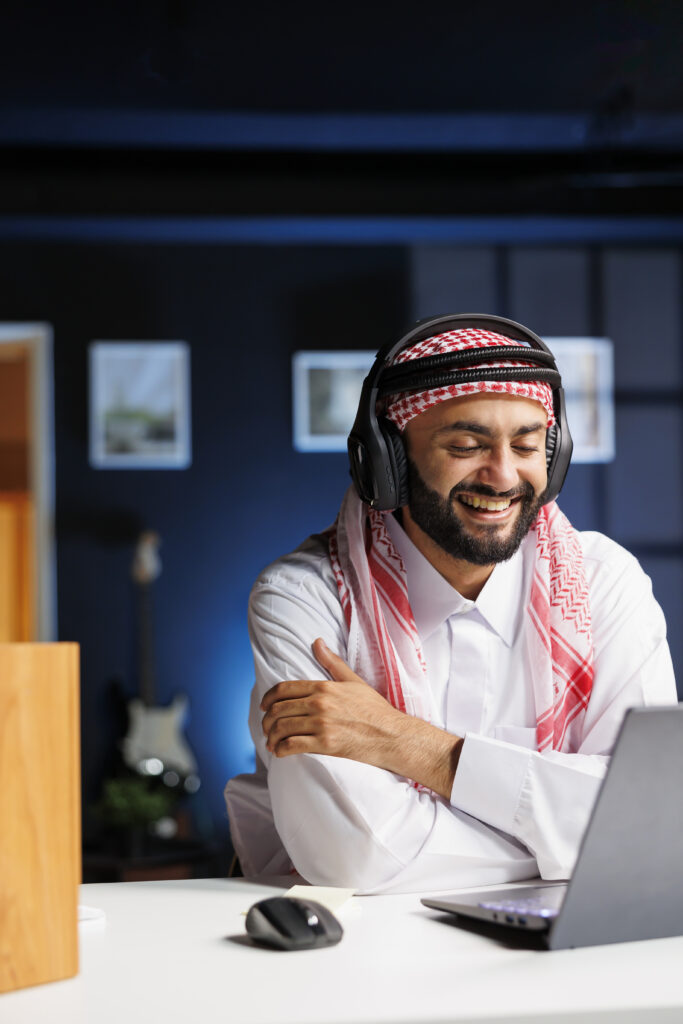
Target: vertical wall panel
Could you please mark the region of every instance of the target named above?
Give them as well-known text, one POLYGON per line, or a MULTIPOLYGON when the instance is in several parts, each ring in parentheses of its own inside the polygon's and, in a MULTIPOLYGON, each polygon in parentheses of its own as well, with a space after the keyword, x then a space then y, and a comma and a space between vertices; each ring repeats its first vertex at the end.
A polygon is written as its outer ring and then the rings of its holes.
POLYGON ((607 466, 607 532, 620 543, 683 543, 683 523, 681 515, 683 493, 681 412, 675 405, 661 408, 624 405, 618 409, 616 418, 617 452, 615 462, 607 466))
MULTIPOLYGON (((515 247, 509 251, 509 281, 510 315, 542 336, 558 336, 585 335, 590 334, 589 295, 589 255, 586 247, 515 247)), ((596 467, 574 466, 570 470, 567 482, 560 498, 560 505, 578 529, 599 529, 602 525, 602 509, 597 506, 601 488, 596 486, 596 467)))
POLYGON ((600 486, 603 467, 589 464, 571 464, 557 503, 576 529, 583 530, 599 530, 604 533, 603 511, 600 502, 604 488, 600 486))
POLYGON ((606 249, 603 258, 604 333, 615 343, 615 381, 617 389, 664 390, 681 386, 681 340, 680 259, 677 249, 606 249))
POLYGON ((412 298, 413 318, 418 319, 443 313, 474 312, 497 313, 496 278, 496 256, 494 247, 432 246, 415 246, 411 251, 412 275, 412 298))
POLYGON ((512 318, 526 325, 540 335, 585 335, 590 334, 588 252, 586 247, 556 248, 518 247, 512 249, 509 254, 510 314, 512 318))

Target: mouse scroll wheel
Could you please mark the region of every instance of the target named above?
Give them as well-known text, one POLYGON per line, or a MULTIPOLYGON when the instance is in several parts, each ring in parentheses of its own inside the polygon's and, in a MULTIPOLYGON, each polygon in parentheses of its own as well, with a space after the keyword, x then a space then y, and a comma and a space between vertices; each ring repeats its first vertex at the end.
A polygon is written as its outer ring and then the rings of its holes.
POLYGON ((323 930, 321 923, 318 916, 316 912, 309 910, 307 913, 307 924, 312 928, 313 928, 316 934, 321 934, 323 930))

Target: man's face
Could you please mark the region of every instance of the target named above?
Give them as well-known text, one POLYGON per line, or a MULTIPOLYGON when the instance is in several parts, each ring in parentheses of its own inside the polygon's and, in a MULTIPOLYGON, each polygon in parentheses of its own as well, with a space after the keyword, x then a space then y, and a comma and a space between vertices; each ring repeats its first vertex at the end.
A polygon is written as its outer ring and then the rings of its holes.
POLYGON ((450 556, 479 565, 490 565, 510 558, 526 535, 541 505, 547 482, 545 443, 547 423, 547 413, 540 403, 516 396, 483 393, 444 401, 411 420, 404 431, 408 457, 410 499, 408 509, 413 522, 450 556))

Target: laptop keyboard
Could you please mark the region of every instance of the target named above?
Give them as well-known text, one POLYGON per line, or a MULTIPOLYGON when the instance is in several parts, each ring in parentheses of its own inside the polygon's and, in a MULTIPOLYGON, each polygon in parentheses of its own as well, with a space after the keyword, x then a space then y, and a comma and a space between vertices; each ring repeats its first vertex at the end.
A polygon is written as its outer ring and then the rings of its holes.
POLYGON ((510 898, 486 901, 480 901, 478 905, 485 909, 506 913, 525 914, 546 918, 556 917, 559 912, 559 906, 551 906, 547 899, 537 896, 531 897, 510 898))

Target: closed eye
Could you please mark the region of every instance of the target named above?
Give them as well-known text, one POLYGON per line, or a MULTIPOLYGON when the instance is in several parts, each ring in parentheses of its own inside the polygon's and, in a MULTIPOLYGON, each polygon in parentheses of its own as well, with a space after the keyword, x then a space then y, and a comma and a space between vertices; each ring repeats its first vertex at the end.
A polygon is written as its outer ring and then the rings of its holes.
MULTIPOLYGON (((484 450, 484 445, 471 445, 461 446, 453 445, 448 448, 451 452, 457 455, 470 454, 484 450)), ((513 445, 513 450, 524 455, 536 453, 541 449, 536 445, 513 445)))

